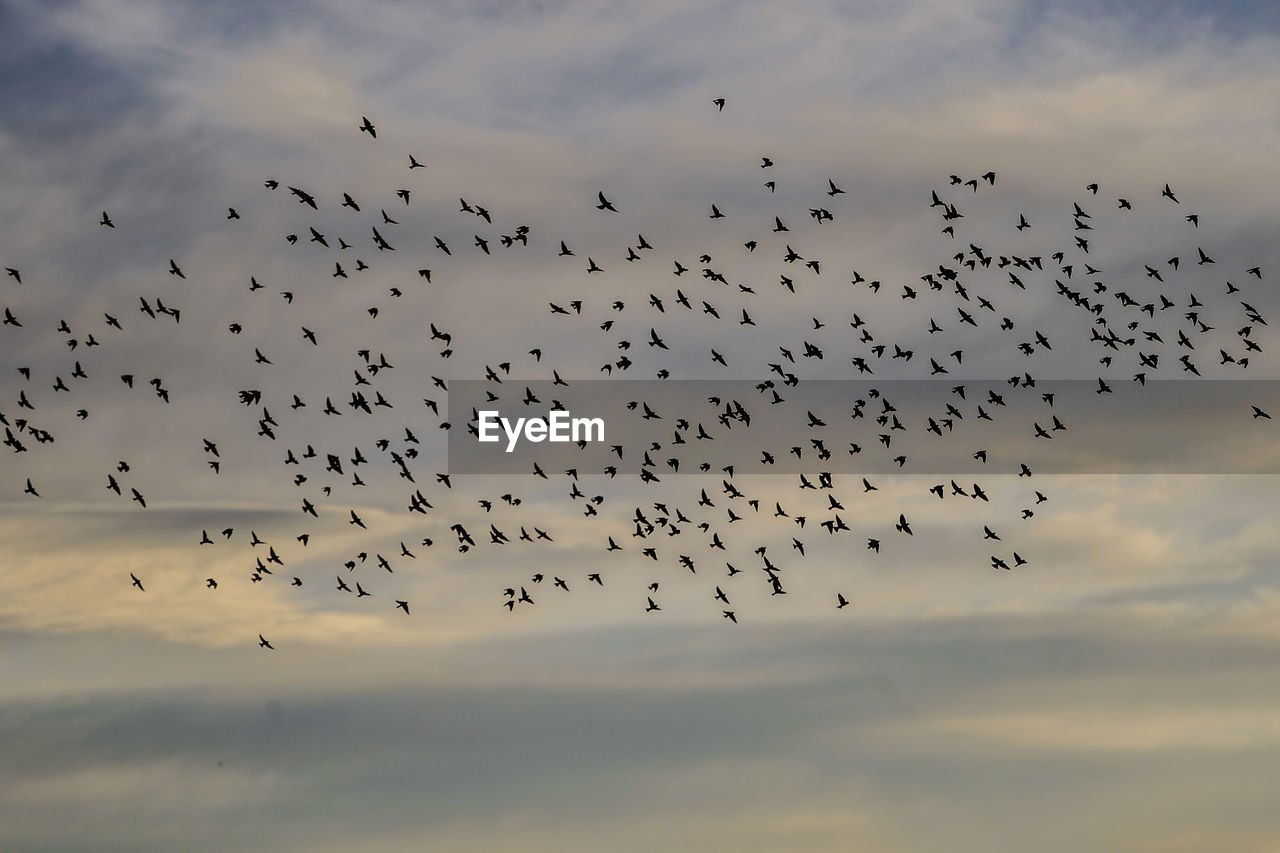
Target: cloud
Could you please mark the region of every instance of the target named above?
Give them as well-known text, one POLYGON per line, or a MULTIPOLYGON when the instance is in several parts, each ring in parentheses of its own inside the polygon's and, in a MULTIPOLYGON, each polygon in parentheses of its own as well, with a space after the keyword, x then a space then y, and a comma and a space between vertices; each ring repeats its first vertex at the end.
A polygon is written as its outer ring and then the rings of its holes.
MULTIPOLYGON (((443 431, 421 399, 434 397, 457 427, 465 418, 434 383, 513 364, 502 393, 520 394, 527 376, 597 376, 629 340, 637 374, 719 375, 706 350, 723 352, 735 377, 756 380, 816 339, 830 356, 789 366, 805 379, 843 375, 856 351, 853 313, 882 341, 942 352, 922 321, 933 315, 974 376, 1004 379, 1010 359, 1041 378, 1098 376, 1101 348, 1071 346, 1096 320, 1053 296, 1051 253, 1073 239, 1072 201, 1087 207, 1098 231, 1070 281, 1084 290, 1097 278, 1153 303, 1170 294, 1178 308, 1139 318, 1172 345, 1194 293, 1213 332, 1194 354, 1207 375, 1219 346, 1239 351, 1240 308, 1219 296, 1229 280, 1270 317, 1276 117, 1266 109, 1280 77, 1269 9, 1178 8, 994 2, 832 3, 785 9, 771 3, 284 4, 14 3, 3 12, 18 34, 0 137, 2 263, 23 269, 0 293, 25 326, 0 330, 0 362, 32 371, 0 375, 0 412, 53 431, 58 441, 0 462, 0 623, 9 655, 0 784, 14 795, 0 827, 6 849, 277 849, 470 847, 780 849, 1266 849, 1280 832, 1272 819, 1275 596, 1272 478, 981 476, 992 503, 934 498, 927 476, 841 477, 849 536, 822 533, 826 494, 797 495, 792 478, 735 476, 762 508, 727 528, 724 496, 704 515, 695 478, 654 489, 593 474, 547 480, 457 479, 446 489, 443 431), (1047 263, 1028 292, 969 270, 1000 310, 972 333, 956 325, 953 294, 919 282, 972 242, 1047 263), (659 501, 692 517, 647 560, 630 519, 659 501), (927 205, 933 188, 964 206, 966 226, 952 244, 927 205), (755 330, 674 309, 675 288, 731 317, 750 307, 755 330), (639 353, 655 320, 649 294, 666 299, 671 353, 639 353), (395 404, 366 417, 348 404, 358 376, 395 404), (474 238, 507 233, 528 223, 532 245, 480 254, 474 238), (420 450, 411 484, 372 442, 420 450), (343 474, 283 460, 310 447, 343 460, 343 474), (755 546, 780 565, 788 594, 771 596, 755 546), (708 553, 704 517, 733 533, 731 553, 708 553), (145 511, 105 490, 109 473, 148 496, 145 511), (1011 347, 1045 330, 1056 348, 1027 361, 1011 347), (976 194, 947 180, 992 168, 997 186, 976 194), (396 252, 378 252, 369 233, 385 207, 396 252), (1016 550, 1032 561, 1015 573, 990 569, 990 555, 1016 550), (824 272, 795 274, 778 259, 789 244, 824 272), (269 546, 286 562, 260 583, 248 579, 269 546), (508 613, 503 589, 523 585, 538 603, 508 613), (181 308, 182 322, 142 315, 138 300, 181 308), (582 298, 585 317, 551 317, 546 304, 582 298), (337 575, 361 581, 373 595, 357 600, 334 590, 337 575), (461 518, 480 544, 464 555, 448 525, 461 518), (460 197, 491 210, 493 228, 458 213, 460 197), (641 263, 623 259, 640 232, 658 248, 641 263), (67 396, 53 388, 79 360, 88 373, 67 396), (556 540, 522 545, 516 531, 536 524, 556 540), (406 512, 415 488, 436 505, 426 517, 406 512), (699 280, 703 252, 732 285, 699 280), (222 473, 213 475, 201 439, 220 445, 222 473), (1220 259, 1213 269, 1190 269, 1198 246, 1220 259), (616 218, 593 209, 601 189, 619 204, 616 218), (724 621, 715 588, 726 591, 740 624, 724 621), (838 220, 818 227, 807 214, 829 204, 838 220), (286 187, 312 191, 320 210, 302 207, 286 187), (362 114, 379 126, 376 141, 355 130, 362 114), (902 511, 917 530, 909 539, 892 528, 902 511), (454 334, 448 360, 430 325, 454 334), (1162 287, 1145 278, 1144 263, 1167 270, 1162 287), (265 401, 243 407, 237 392, 257 388, 265 401), (493 546, 489 524, 517 541, 493 546), (883 288, 850 285, 854 269, 883 288), (1169 180, 1183 205, 1160 201, 1169 180), (344 414, 319 417, 327 397, 344 414)), ((1269 343, 1247 375, 1275 369, 1269 343)), ((1265 437, 1242 410, 1238 434, 1265 437)), ((1256 445, 1222 439, 1234 460, 1256 445)))
POLYGON ((951 736, 998 742, 1007 747, 1074 752, 1085 751, 1116 752, 1167 752, 1175 750, 1239 750, 1275 747, 1280 737, 1278 722, 1264 708, 1244 708, 1231 711, 1215 708, 1198 712, 1182 709, 1172 712, 1158 706, 1146 711, 1118 714, 1109 709, 1056 709, 1037 714, 997 714, 980 717, 956 717, 924 723, 924 727, 951 736))
POLYGON ((606 834, 626 834, 625 850, 681 838, 741 849, 838 847, 852 837, 875 849, 933 849, 950 839, 963 849, 1040 838, 1054 825, 1050 849, 1121 846, 1159 817, 1171 837, 1195 838, 1217 829, 1257 844, 1269 837, 1267 824, 1241 825, 1223 804, 1256 801, 1251 792, 1273 759, 1268 645, 1221 639, 1205 642, 1176 624, 1119 616, 1064 617, 985 617, 881 626, 790 626, 733 633, 704 627, 620 636, 617 628, 503 645, 501 656, 483 646, 453 649, 445 671, 404 660, 403 671, 371 676, 360 655, 337 653, 325 687, 292 671, 258 685, 232 670, 207 669, 216 682, 196 689, 33 697, 5 706, 2 726, 25 734, 0 765, 0 776, 26 806, 3 830, 7 845, 48 838, 73 849, 91 832, 97 844, 159 849, 184 832, 209 848, 271 844, 279 850, 372 839, 392 849, 451 844, 465 837, 498 849, 515 843, 579 848, 606 834), (1056 823, 1063 797, 1096 821, 1056 823), (71 796, 85 819, 72 827, 57 819, 71 796), (671 680, 672 670, 708 671, 726 678, 671 680), (796 666, 810 669, 805 682, 777 677, 796 666), (1187 698, 1186 684, 1201 685, 1196 699, 1187 698), (957 783, 983 777, 982 787, 957 783))

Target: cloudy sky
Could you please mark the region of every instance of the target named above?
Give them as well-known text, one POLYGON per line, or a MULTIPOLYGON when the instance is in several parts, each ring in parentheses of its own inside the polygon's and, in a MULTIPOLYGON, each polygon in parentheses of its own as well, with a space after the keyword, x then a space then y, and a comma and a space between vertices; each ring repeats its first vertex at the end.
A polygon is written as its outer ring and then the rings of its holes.
POLYGON ((1280 10, 1265 2, 556 2, 22 2, 0 2, 0 267, 0 302, 21 324, 0 325, 0 413, 26 451, 0 453, 0 848, 7 850, 989 850, 1262 851, 1280 847, 1273 792, 1280 755, 1280 580, 1275 488, 1276 432, 1249 404, 1280 414, 1280 394, 1266 381, 1226 387, 1220 380, 1280 378, 1265 317, 1276 316, 1280 10), (1017 476, 1022 446, 968 420, 955 425, 956 466, 890 467, 873 425, 834 420, 829 443, 879 452, 873 493, 843 460, 834 486, 852 533, 826 535, 827 491, 799 492, 788 440, 775 449, 789 473, 762 476, 752 443, 733 482, 762 506, 730 528, 720 477, 664 470, 660 486, 582 472, 575 500, 567 476, 445 474, 468 412, 438 386, 511 364, 501 394, 585 379, 781 381, 773 362, 805 380, 849 381, 860 355, 885 379, 929 379, 929 355, 950 368, 939 387, 1003 388, 1018 373, 1090 392, 1101 375, 1117 389, 1108 416, 1061 405, 1063 455, 1029 480, 1017 476), (709 519, 730 550, 708 551, 703 530, 634 540, 633 511, 658 514, 709 519), (1185 380, 1179 356, 1192 356, 1211 392, 1185 381, 1159 406, 1133 386, 1138 352, 1158 352, 1151 379, 1185 380), (921 280, 946 266, 995 307, 965 327, 954 290, 921 280), (1089 341, 1096 317, 1060 297, 1054 278, 1105 305, 1120 348, 1089 341), (962 267, 973 243, 994 256, 1041 257, 1044 269, 962 267), (981 482, 990 502, 929 494, 955 470, 981 482), (488 525, 548 530, 554 542, 490 544, 488 525), (782 568, 788 594, 773 596, 759 569, 758 545, 782 568), (913 361, 873 357, 860 329, 915 353, 913 361), (395 403, 366 416, 346 404, 355 390, 395 403), (948 237, 931 190, 964 213, 948 237), (507 611, 503 589, 524 585, 538 603, 507 611), (463 521, 479 544, 459 554, 452 522, 463 521), (1031 562, 1005 573, 989 563, 1016 550, 1031 562), (359 599, 335 589, 335 574, 373 593, 359 599), (413 464, 410 485, 376 441, 413 464), (406 511, 414 488, 434 506, 426 516, 406 511), (1116 291, 1158 310, 1121 313, 1116 291), (252 581, 270 547, 285 564, 252 581), (322 463, 281 464, 312 444, 322 463), (491 212, 492 224, 459 209, 458 198, 491 212), (822 272, 781 260, 789 245, 822 272), (988 448, 989 468, 974 474, 970 454, 988 448), (499 245, 527 225, 529 245, 499 245), (1168 468, 1131 462, 1161 452, 1168 468))

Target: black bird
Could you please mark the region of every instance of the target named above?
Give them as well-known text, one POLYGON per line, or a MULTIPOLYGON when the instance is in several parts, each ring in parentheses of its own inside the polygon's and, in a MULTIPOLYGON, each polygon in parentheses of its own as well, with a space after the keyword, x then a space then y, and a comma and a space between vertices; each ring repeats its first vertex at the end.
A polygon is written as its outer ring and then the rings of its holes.
POLYGON ((308 205, 313 209, 318 210, 314 197, 308 193, 298 188, 290 186, 288 188, 291 193, 298 197, 299 203, 308 205))

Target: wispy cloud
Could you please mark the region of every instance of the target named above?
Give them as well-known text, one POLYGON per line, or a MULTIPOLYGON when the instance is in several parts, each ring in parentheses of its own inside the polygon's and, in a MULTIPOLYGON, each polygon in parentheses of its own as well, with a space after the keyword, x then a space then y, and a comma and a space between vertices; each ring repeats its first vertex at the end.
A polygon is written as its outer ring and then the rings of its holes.
MULTIPOLYGON (((1072 200, 1110 228, 1089 255, 1115 289, 1147 286, 1141 266, 1206 247, 1222 264, 1148 291, 1209 298, 1253 264, 1274 268, 1277 22, 1270 6, 1012 2, 611 4, 594 2, 182 4, 125 2, 8 3, 0 19, 17 37, 0 69, 1 263, 24 271, 0 296, 25 322, 0 334, 0 411, 54 431, 57 443, 0 461, 0 617, 5 659, 0 845, 8 849, 636 849, 1097 850, 1270 849, 1280 835, 1272 806, 1277 593, 1272 478, 982 476, 993 501, 937 501, 923 477, 876 476, 877 493, 842 479, 849 537, 814 530, 826 496, 797 497, 791 479, 737 476, 762 506, 742 523, 783 569, 788 594, 772 596, 751 550, 703 559, 704 534, 691 523, 650 562, 629 534, 636 506, 654 516, 652 489, 582 474, 582 500, 566 500, 567 479, 504 481, 523 504, 494 503, 494 480, 433 481, 445 468, 443 433, 424 396, 462 424, 430 377, 472 377, 510 357, 512 384, 564 364, 566 377, 593 376, 620 353, 547 314, 547 301, 586 300, 588 316, 624 299, 611 335, 643 342, 648 294, 675 288, 668 260, 701 256, 760 293, 755 334, 672 311, 670 366, 697 375, 717 348, 739 378, 756 379, 823 320, 846 335, 854 310, 887 339, 924 349, 923 318, 896 293, 964 248, 939 236, 927 195, 952 175, 998 171, 997 186, 965 203, 973 239, 1047 257, 1070 234, 1072 200), (457 215, 459 197, 490 207, 498 230, 531 224, 535 247, 474 262, 476 226, 457 215), (741 244, 777 237, 827 265, 783 301, 775 273, 741 244), (353 449, 408 430, 422 441, 411 484, 379 455, 351 485, 353 449), (367 418, 346 406, 361 349, 395 363, 377 379, 395 408, 367 418), (297 483, 284 459, 310 446, 344 460, 344 473, 297 483), (838 227, 801 228, 830 178, 843 185, 838 227), (489 544, 489 523, 511 534, 537 523, 556 540, 518 548, 489 544), (381 207, 397 220, 394 253, 374 249, 367 229, 381 207), (90 375, 75 387, 83 422, 52 387, 80 359, 90 375), (661 263, 623 260, 639 231, 660 248, 661 263), (1032 561, 1016 573, 990 569, 990 555, 1018 550, 1032 561), (463 554, 448 524, 463 514, 480 544, 463 554), (344 256, 308 242, 308 227, 354 245, 344 256), (180 307, 182 322, 140 314, 139 299, 180 307), (503 589, 524 585, 538 604, 508 613, 503 589), (270 547, 284 559, 263 582, 248 579, 270 547), (451 359, 428 339, 431 322, 454 333, 451 359), (879 299, 848 284, 854 270, 885 284, 879 299), (777 188, 765 208, 761 156, 773 157, 777 188), (324 484, 334 490, 314 520, 300 506, 324 484), (427 517, 406 511, 416 487, 438 505, 427 517), (1157 208, 1164 182, 1175 182, 1185 205, 1157 208), (715 587, 728 590, 740 624, 724 621, 715 587), (221 474, 211 473, 202 438, 221 445, 221 474), (257 434, 263 406, 278 423, 278 440, 257 434), (291 184, 316 194, 317 212, 285 194, 291 184), (337 592, 337 577, 365 583, 365 599, 337 592), (620 206, 616 219, 593 210, 602 189, 620 206), (606 283, 584 273, 588 254, 609 269, 606 283), (900 511, 918 528, 910 539, 892 529, 900 511), (378 125, 376 143, 355 129, 364 114, 378 125), (775 213, 796 228, 789 238, 771 234, 775 213), (237 403, 246 389, 265 390, 263 405, 237 403), (544 360, 524 353, 536 327, 544 360), (320 422, 326 396, 345 412, 320 422), (662 612, 643 612, 654 581, 662 612), (673 561, 696 550, 696 573, 673 561), (627 550, 604 551, 615 528, 627 550), (338 207, 350 191, 364 215, 338 207)), ((1033 292, 999 299, 1018 328, 1086 336, 1094 319, 1033 292)), ((975 375, 1004 376, 1009 347, 983 329, 964 343, 975 375)), ((1060 347, 1033 366, 1073 377, 1098 375, 1097 351, 1060 347)), ((1214 304, 1200 318, 1231 337, 1240 312, 1214 304)), ((804 376, 842 376, 849 356, 835 350, 804 376)), ((687 291, 729 310, 741 294, 689 285, 687 291)), ((1280 306, 1266 280, 1246 296, 1265 314, 1280 306)), ((1149 321, 1168 335, 1181 308, 1149 321)), ((1269 345, 1249 373, 1275 370, 1269 345)))

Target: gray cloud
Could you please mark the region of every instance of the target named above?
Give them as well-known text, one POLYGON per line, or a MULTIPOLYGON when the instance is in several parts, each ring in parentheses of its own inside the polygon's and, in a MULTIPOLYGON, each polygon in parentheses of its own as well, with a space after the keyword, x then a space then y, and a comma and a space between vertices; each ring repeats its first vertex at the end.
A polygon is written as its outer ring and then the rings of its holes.
MULTIPOLYGON (((0 847, 22 849, 627 849, 1107 850, 1266 849, 1279 833, 1267 795, 1279 728, 1271 709, 1277 608, 1271 477, 982 477, 993 502, 936 500, 928 477, 877 475, 874 494, 852 476, 837 484, 853 533, 835 538, 818 529, 826 496, 797 495, 791 478, 740 478, 763 509, 732 529, 732 552, 712 555, 694 524, 658 543, 660 563, 641 558, 629 518, 659 499, 692 513, 698 483, 671 495, 583 474, 581 490, 605 498, 593 520, 563 482, 459 477, 445 490, 445 439, 423 396, 461 423, 431 379, 473 378, 509 358, 513 379, 588 378, 660 322, 673 351, 637 354, 631 375, 754 379, 809 338, 841 356, 793 368, 804 380, 845 377, 855 311, 882 340, 934 353, 963 347, 971 375, 1003 377, 1021 358, 1011 337, 956 326, 953 295, 920 282, 970 243, 1047 260, 1023 293, 1000 271, 963 273, 1028 335, 1085 340, 1094 320, 1053 297, 1051 253, 1073 239, 1071 202, 1086 206, 1098 225, 1089 256, 1113 291, 1179 304, 1140 323, 1172 342, 1193 292, 1212 331, 1194 356, 1207 375, 1269 379, 1276 369, 1264 329, 1248 373, 1213 366, 1219 346, 1240 356, 1241 308, 1221 295, 1229 280, 1268 318, 1274 315, 1276 143, 1276 11, 1266 4, 1067 4, 986 0, 968 3, 431 3, 6 3, 0 19, 13 44, 0 61, 1 264, 23 269, 0 293, 25 326, 0 330, 0 412, 54 432, 58 441, 0 460, 0 621, 7 658, 0 847), (359 488, 315 465, 279 468, 288 450, 350 455, 381 437, 403 452, 406 425, 422 440, 411 485, 378 453, 359 488), (395 364, 376 379, 396 408, 365 417, 346 406, 362 348, 395 364), (550 529, 556 541, 527 547, 490 546, 486 527, 550 529), (531 246, 481 257, 472 240, 531 225, 531 246), (285 558, 276 576, 253 584, 252 528, 285 558), (926 205, 935 187, 965 209, 954 244, 926 205), (772 597, 751 548, 762 543, 782 570, 789 594, 772 597), (240 406, 237 391, 261 388, 280 438, 256 436, 261 408, 240 406), (675 287, 722 310, 722 324, 672 308, 675 287), (396 253, 378 253, 368 232, 385 206, 396 253), (699 279, 701 254, 756 295, 699 279), (262 185, 268 177, 315 193, 318 212, 262 185), (105 490, 109 473, 147 495, 146 511, 105 490), (362 580, 375 595, 356 602, 333 590, 335 574, 362 580), (462 516, 482 545, 461 555, 447 523, 462 516), (821 276, 779 262, 785 244, 824 264, 821 276), (978 194, 945 182, 991 169, 998 184, 978 194), (524 584, 539 603, 507 613, 500 591, 524 584), (139 297, 181 308, 181 323, 141 315, 139 297), (990 569, 989 557, 1017 550, 1032 562, 1013 574, 990 569), (79 359, 89 375, 67 396, 51 387, 79 359), (493 228, 457 214, 459 196, 491 209, 493 228), (354 245, 345 253, 307 243, 309 226, 354 245), (325 484, 335 491, 316 520, 297 512, 325 484), (438 508, 425 518, 404 511, 419 486, 438 508), (638 264, 623 259, 640 232, 658 248, 638 264), (581 298, 585 317, 552 317, 546 305, 581 298), (741 624, 722 621, 715 586, 728 590, 741 624), (209 471, 202 437, 222 447, 222 474, 209 471), (777 192, 768 197, 759 157, 774 157, 777 192), (602 189, 620 206, 612 219, 592 209, 602 189), (759 323, 749 337, 731 319, 745 306, 759 323), (524 502, 479 509, 501 487, 524 502), (806 209, 827 204, 838 220, 818 227, 806 209), (397 554, 390 574, 355 555, 397 554), (448 361, 428 324, 455 334, 448 361), (376 143, 355 130, 362 113, 379 125, 376 143), (892 530, 900 511, 917 527, 910 540, 892 530), (357 537, 346 519, 354 508, 371 528, 357 537), (253 647, 260 630, 278 644, 274 656, 253 647), (654 580, 663 612, 642 612, 654 580), (155 376, 171 391, 168 406, 146 384, 155 376), (338 207, 343 191, 360 200, 361 215, 338 207), (1160 206, 1166 180, 1184 203, 1160 206), (316 416, 331 396, 343 417, 316 416), (1194 268, 1197 246, 1219 264, 1194 268), (588 254, 608 273, 586 275, 588 254)), ((1100 350, 1064 345, 1025 363, 1043 380, 1101 376, 1100 350)), ((1234 435, 1261 435, 1246 410, 1234 435)))

